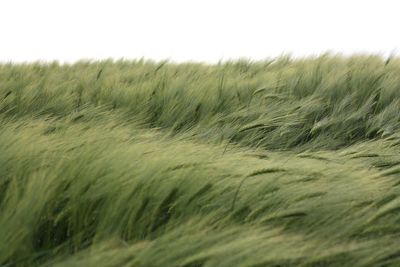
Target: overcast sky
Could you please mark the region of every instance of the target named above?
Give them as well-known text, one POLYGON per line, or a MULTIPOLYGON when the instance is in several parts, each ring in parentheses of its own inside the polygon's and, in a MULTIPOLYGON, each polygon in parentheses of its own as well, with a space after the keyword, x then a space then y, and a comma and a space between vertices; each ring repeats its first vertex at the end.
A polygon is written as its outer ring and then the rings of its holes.
POLYGON ((400 52, 400 1, 394 0, 260 0, 145 0, 138 1, 107 0, 0 0, 0 61, 11 61, 15 62, 41 60, 55 60, 72 62, 81 59, 125 58, 130 59, 143 57, 148 59, 182 61, 195 61, 216 62, 222 59, 249 58, 254 60, 277 56, 284 53, 290 53, 295 56, 316 55, 327 51, 340 52, 347 54, 362 52, 387 54, 400 52))

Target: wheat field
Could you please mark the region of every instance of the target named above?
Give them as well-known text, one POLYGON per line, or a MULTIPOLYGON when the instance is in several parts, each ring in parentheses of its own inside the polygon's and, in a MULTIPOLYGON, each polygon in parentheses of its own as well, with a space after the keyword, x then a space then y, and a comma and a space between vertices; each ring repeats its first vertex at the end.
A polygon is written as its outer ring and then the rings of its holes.
POLYGON ((238 60, 209 64, 143 60, 80 61, 73 64, 60 64, 56 62, 0 63, 0 267, 33 266, 178 266, 182 267, 241 266, 400 266, 400 58, 375 55, 346 56, 325 54, 320 56, 294 59, 287 56, 262 61, 238 60))

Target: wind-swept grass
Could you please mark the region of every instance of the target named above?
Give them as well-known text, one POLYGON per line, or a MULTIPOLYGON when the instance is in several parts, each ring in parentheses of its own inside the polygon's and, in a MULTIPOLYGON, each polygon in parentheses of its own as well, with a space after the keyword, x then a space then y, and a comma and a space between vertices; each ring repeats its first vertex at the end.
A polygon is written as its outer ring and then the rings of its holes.
POLYGON ((71 66, 54 63, 0 64, 0 266, 239 266, 400 266, 400 170, 400 104, 400 60, 396 58, 384 59, 378 56, 324 56, 293 60, 287 57, 257 62, 242 60, 210 65, 194 63, 176 64, 168 62, 124 61, 79 62, 71 66))

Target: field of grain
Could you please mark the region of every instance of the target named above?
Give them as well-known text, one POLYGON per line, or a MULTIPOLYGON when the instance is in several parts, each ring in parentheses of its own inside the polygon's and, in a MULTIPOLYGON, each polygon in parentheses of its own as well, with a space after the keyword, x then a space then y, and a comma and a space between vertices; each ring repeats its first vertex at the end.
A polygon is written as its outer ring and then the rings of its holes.
POLYGON ((136 60, 81 61, 71 65, 58 63, 0 64, 0 267, 35 266, 128 266, 219 267, 246 266, 400 266, 400 59, 368 55, 343 56, 327 54, 312 58, 292 59, 286 56, 264 61, 235 60, 214 64, 159 62, 136 60))

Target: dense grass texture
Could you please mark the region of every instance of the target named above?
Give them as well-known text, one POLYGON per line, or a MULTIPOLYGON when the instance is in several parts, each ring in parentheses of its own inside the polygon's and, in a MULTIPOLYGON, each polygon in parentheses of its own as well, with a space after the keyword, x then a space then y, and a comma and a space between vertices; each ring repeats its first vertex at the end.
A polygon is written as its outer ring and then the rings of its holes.
POLYGON ((0 267, 35 266, 178 266, 182 267, 241 266, 400 266, 400 59, 369 55, 345 56, 326 54, 321 56, 296 59, 284 56, 275 59, 253 62, 244 59, 211 65, 196 63, 153 62, 149 60, 83 61, 69 65, 54 63, 0 64, 0 267))

